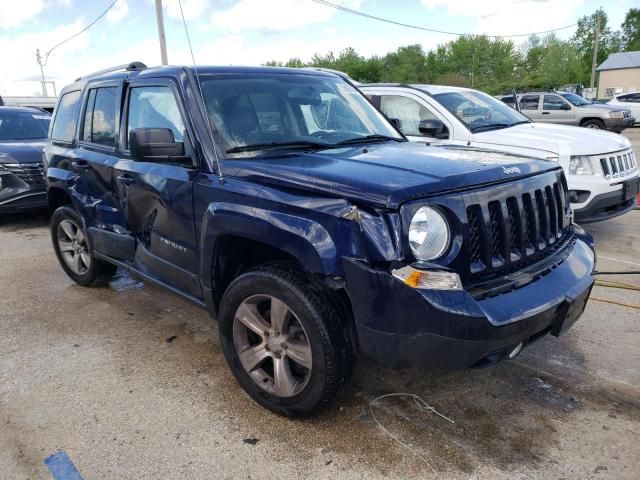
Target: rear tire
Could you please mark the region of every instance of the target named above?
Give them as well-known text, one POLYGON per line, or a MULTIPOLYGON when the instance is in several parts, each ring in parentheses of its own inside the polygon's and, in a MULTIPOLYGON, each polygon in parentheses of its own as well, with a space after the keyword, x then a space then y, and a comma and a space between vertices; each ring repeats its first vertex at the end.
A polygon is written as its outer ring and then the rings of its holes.
POLYGON ((588 120, 584 122, 583 122, 581 126, 585 128, 604 130, 605 129, 605 125, 604 124, 601 120, 593 119, 592 120, 588 120))
POLYGON ((315 285, 302 273, 292 268, 279 265, 258 267, 241 275, 232 282, 224 293, 219 310, 219 330, 222 349, 232 372, 241 386, 255 402, 278 414, 291 417, 309 417, 332 405, 347 386, 355 368, 357 355, 355 342, 348 318, 341 318, 335 305, 329 298, 330 293, 315 285))
POLYGON ((94 256, 90 250, 81 217, 76 211, 68 206, 62 206, 54 211, 51 221, 51 232, 53 247, 59 262, 64 271, 74 282, 87 287, 96 287, 106 285, 115 274, 117 267, 94 256))

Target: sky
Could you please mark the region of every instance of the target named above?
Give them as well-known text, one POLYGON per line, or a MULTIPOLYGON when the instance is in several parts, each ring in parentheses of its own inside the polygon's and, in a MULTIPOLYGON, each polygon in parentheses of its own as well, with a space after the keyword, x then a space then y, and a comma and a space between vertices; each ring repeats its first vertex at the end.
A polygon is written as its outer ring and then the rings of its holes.
MULTIPOLYGON (((403 45, 421 44, 426 51, 457 37, 449 35, 426 32, 378 22, 306 0, 181 0, 197 64, 220 65, 259 65, 271 60, 285 61, 295 56, 308 61, 314 53, 338 52, 351 45, 362 55, 383 55, 403 45)), ((537 32, 573 24, 580 17, 591 13, 602 5, 607 13, 611 27, 618 29, 628 9, 637 5, 637 0, 366 0, 330 0, 345 7, 401 22, 448 31, 502 35, 537 32)), ((103 12, 113 0, 0 0, 0 96, 41 94, 40 71, 35 54, 38 48, 43 55, 60 42, 80 31, 103 12)), ((109 13, 87 31, 52 51, 44 68, 46 80, 54 82, 58 91, 79 76, 112 66, 139 60, 150 66, 160 64, 160 57, 154 0, 119 0, 109 13)), ((165 26, 169 64, 192 64, 180 13, 178 0, 163 0, 165 26)), ((575 29, 571 28, 557 32, 561 38, 569 38, 575 29)), ((514 38, 518 46, 524 39, 514 38)))

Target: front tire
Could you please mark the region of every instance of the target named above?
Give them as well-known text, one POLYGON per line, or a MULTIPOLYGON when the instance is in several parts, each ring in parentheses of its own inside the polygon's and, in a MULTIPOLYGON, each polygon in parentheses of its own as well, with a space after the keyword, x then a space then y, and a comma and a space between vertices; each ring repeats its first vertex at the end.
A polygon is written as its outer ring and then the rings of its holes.
POLYGON ((592 120, 588 120, 583 123, 581 127, 592 129, 604 130, 605 129, 605 125, 604 124, 601 120, 593 119, 592 120))
POLYGON ((51 218, 51 233, 53 246, 60 265, 68 276, 75 282, 83 286, 91 287, 104 286, 114 275, 117 268, 113 265, 96 258, 91 252, 87 241, 87 237, 80 215, 74 210, 67 206, 57 208, 51 218))
POLYGON ((278 414, 291 417, 305 417, 313 415, 330 406, 346 387, 355 369, 356 359, 355 341, 348 320, 340 317, 337 310, 324 291, 295 269, 279 266, 262 266, 242 274, 229 285, 221 301, 219 316, 220 339, 224 354, 232 372, 241 386, 257 403, 278 414))

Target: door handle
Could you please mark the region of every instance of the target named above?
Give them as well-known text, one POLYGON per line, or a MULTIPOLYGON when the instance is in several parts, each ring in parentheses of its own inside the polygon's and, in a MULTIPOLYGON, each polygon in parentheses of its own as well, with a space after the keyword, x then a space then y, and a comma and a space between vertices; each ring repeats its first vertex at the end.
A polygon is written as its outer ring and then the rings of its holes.
POLYGON ((128 186, 134 183, 134 179, 131 176, 127 175, 121 175, 117 177, 117 181, 122 184, 126 186, 128 186))
POLYGON ((85 170, 89 168, 90 168, 90 166, 89 162, 85 160, 80 159, 75 161, 74 160, 71 165, 74 170, 85 170))
POLYGON ((543 111, 542 114, 544 115, 548 115, 551 113, 547 111, 543 111))

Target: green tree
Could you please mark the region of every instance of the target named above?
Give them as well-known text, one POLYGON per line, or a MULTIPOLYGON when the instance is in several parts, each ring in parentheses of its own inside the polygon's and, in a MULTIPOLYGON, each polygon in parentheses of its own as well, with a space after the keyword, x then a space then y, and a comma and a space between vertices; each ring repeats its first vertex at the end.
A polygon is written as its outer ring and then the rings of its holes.
POLYGON ((598 51, 596 63, 600 64, 612 53, 620 51, 622 47, 622 42, 620 33, 616 31, 612 31, 608 25, 608 17, 605 11, 601 7, 592 14, 579 18, 575 34, 571 39, 571 42, 580 54, 582 66, 580 80, 581 83, 588 84, 590 79, 596 28, 599 19, 600 34, 598 51))
POLYGON ((622 25, 622 40, 625 51, 636 51, 640 50, 640 9, 632 8, 627 13, 624 21, 622 25))
POLYGON ((423 49, 419 44, 400 47, 394 52, 388 53, 382 60, 382 67, 381 80, 387 82, 420 83, 426 83, 428 76, 427 71, 426 56, 423 49))

